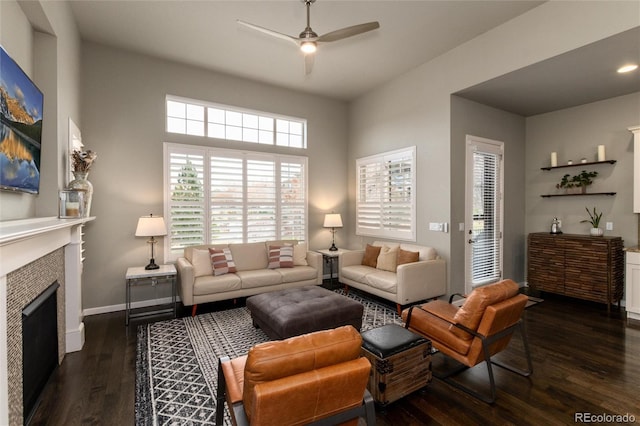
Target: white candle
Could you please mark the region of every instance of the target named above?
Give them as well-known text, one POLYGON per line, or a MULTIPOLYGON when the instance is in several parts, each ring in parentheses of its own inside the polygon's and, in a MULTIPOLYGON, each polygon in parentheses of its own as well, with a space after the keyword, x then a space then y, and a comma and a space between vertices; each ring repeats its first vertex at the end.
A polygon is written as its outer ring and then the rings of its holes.
POLYGON ((605 146, 603 145, 598 145, 598 161, 605 161, 605 146))
POLYGON ((557 165, 557 152, 551 152, 551 167, 556 167, 557 165))

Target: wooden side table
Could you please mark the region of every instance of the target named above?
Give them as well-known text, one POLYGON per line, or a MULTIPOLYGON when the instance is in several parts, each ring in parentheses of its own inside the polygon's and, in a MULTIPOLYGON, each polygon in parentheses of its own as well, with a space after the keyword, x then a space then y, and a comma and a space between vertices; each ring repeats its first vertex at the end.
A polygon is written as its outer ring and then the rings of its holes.
POLYGON ((126 278, 126 325, 128 326, 131 318, 136 318, 171 313, 175 319, 177 311, 176 296, 176 285, 177 271, 173 264, 166 265, 160 265, 160 269, 150 270, 146 270, 145 267, 131 267, 127 269, 126 278), (131 307, 131 290, 132 286, 139 286, 148 285, 155 286, 159 283, 171 283, 171 301, 170 306, 149 311, 133 313, 131 307))

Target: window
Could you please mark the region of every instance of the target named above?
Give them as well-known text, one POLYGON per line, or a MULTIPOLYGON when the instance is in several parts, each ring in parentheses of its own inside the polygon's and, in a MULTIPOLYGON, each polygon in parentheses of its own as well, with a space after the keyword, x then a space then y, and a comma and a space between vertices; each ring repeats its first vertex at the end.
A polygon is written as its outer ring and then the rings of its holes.
POLYGON ((166 128, 167 132, 246 142, 297 148, 306 148, 306 120, 210 103, 171 96, 166 97, 166 128))
POLYGON ((165 240, 165 252, 172 261, 182 255, 184 247, 201 244, 256 242, 268 240, 291 239, 302 241, 307 240, 307 157, 290 156, 191 146, 165 143, 165 216, 170 233, 165 240))
POLYGON ((357 189, 356 212, 357 218, 356 235, 380 237, 412 241, 416 240, 415 223, 415 158, 416 150, 415 146, 410 148, 389 152, 356 160, 357 176, 357 189))

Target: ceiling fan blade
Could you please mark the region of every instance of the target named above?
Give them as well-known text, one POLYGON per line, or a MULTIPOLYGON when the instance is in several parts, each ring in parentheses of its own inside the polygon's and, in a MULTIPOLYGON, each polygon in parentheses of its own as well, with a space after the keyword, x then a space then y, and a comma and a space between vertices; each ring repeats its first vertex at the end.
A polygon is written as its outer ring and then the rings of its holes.
POLYGON ((238 25, 239 24, 260 32, 295 43, 297 46, 299 43, 299 39, 295 37, 275 31, 253 24, 241 20, 237 20, 238 25))
POLYGON ((315 58, 315 54, 314 53, 304 54, 304 59, 305 75, 309 75, 312 71, 314 63, 315 58))
POLYGON ((346 38, 360 34, 366 32, 377 29, 380 27, 379 23, 376 21, 372 22, 356 25, 333 31, 326 34, 320 36, 317 40, 319 42, 328 42, 340 40, 346 38))

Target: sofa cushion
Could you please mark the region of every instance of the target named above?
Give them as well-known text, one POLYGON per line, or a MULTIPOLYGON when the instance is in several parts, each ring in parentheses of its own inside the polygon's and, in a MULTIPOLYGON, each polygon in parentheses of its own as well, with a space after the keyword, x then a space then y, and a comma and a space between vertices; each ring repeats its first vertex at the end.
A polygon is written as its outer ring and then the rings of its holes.
POLYGON ((208 275, 213 275, 213 271, 212 267, 210 254, 208 249, 193 249, 192 252, 192 263, 194 271, 194 277, 198 277, 208 275))
POLYGON ((365 283, 365 277, 369 274, 378 271, 377 269, 369 266, 361 265, 352 265, 350 266, 346 266, 341 269, 343 277, 356 281, 360 282, 365 283))
POLYGON ((206 295, 210 294, 221 293, 233 290, 237 290, 241 289, 241 279, 236 274, 230 273, 225 275, 215 276, 211 275, 195 278, 194 283, 193 292, 194 296, 206 295))
POLYGON ((250 243, 228 244, 235 260, 237 270, 242 271, 266 269, 268 264, 267 249, 266 245, 261 242, 257 243, 250 243))
POLYGON ((293 258, 294 266, 307 266, 308 264, 306 259, 307 251, 307 243, 299 243, 293 246, 294 251, 293 258))
POLYGON ((398 266, 404 264, 416 262, 419 260, 419 252, 415 251, 412 251, 404 250, 400 248, 398 251, 397 260, 397 264, 398 266))
POLYGON ((309 266, 297 266, 292 268, 286 268, 278 269, 278 271, 281 275, 283 283, 297 282, 301 281, 314 280, 317 278, 317 271, 313 267, 309 266))
POLYGON ((236 268, 231 252, 228 248, 219 249, 209 248, 210 260, 210 264, 212 268, 214 276, 224 275, 224 274, 236 272, 236 268))
POLYGON ((250 270, 248 271, 238 271, 237 274, 242 281, 241 287, 244 289, 249 288, 253 288, 266 286, 280 284, 282 281, 282 275, 276 270, 263 268, 265 269, 250 270))
POLYGON ((396 247, 383 246, 380 251, 377 261, 376 269, 379 269, 392 272, 396 271, 397 264, 397 260, 398 248, 396 247))
POLYGON ((367 244, 362 261, 362 265, 371 267, 375 268, 377 264, 377 260, 381 250, 381 247, 378 247, 367 244))
POLYGON ((417 251, 419 254, 419 260, 423 261, 426 260, 433 260, 437 259, 437 251, 432 247, 424 246, 409 244, 403 244, 399 245, 401 249, 409 251, 417 251))
POLYGON ((268 247, 269 253, 269 261, 268 268, 272 269, 281 268, 291 268, 294 266, 293 255, 294 255, 293 246, 289 245, 272 245, 268 247))
POLYGON ((369 274, 364 278, 366 283, 372 287, 388 292, 393 293, 397 293, 397 274, 393 272, 381 270, 377 270, 369 274))

